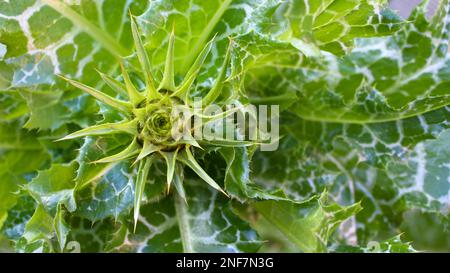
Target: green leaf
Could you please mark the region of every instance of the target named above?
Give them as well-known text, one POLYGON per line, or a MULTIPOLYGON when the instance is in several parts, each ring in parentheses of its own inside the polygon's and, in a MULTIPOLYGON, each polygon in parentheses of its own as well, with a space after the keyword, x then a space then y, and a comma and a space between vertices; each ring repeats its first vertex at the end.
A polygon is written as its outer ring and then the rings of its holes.
POLYGON ((411 243, 407 242, 402 242, 401 236, 399 235, 383 242, 381 242, 380 247, 380 252, 387 253, 412 253, 417 252, 411 245, 411 243))
POLYGON ((39 141, 35 133, 24 130, 19 122, 11 123, 0 123, 0 228, 7 217, 8 210, 14 206, 18 198, 19 187, 26 182, 25 175, 38 169, 48 160, 48 155, 39 141), (33 160, 28 159, 33 158, 33 160))
POLYGON ((0 253, 12 253, 14 251, 11 246, 10 243, 5 237, 1 236, 0 237, 0 253))
POLYGON ((449 180, 450 176, 450 171, 447 165, 450 154, 450 149, 448 146, 450 139, 450 130, 447 130, 442 133, 434 140, 428 140, 418 144, 409 155, 409 159, 405 162, 393 162, 387 165, 387 176, 399 186, 401 195, 405 196, 407 204, 416 207, 423 207, 438 211, 448 209, 449 201, 450 184, 449 180))
POLYGON ((116 247, 114 251, 151 252, 254 252, 261 246, 256 233, 247 224, 239 219, 232 211, 228 200, 215 190, 208 187, 198 180, 190 180, 185 182, 187 204, 182 198, 173 196, 157 202, 153 202, 141 207, 141 212, 135 234, 132 230, 134 225, 130 222, 127 226, 128 230, 122 244, 116 247))
POLYGON ((140 160, 141 160, 147 156, 148 156, 157 151, 160 149, 159 147, 149 142, 145 141, 144 142, 143 146, 140 152, 135 161, 136 162, 140 160))
POLYGON ((104 82, 113 90, 119 95, 121 95, 125 97, 126 98, 128 97, 128 93, 125 85, 118 81, 112 77, 103 73, 99 72, 98 72, 104 82))
POLYGON ((165 61, 163 77, 161 81, 160 85, 158 89, 163 90, 175 90, 175 80, 174 49, 175 51, 174 46, 175 38, 174 29, 172 29, 172 31, 169 36, 169 40, 167 50, 166 60, 165 61))
MULTIPOLYGON (((375 252, 414 252, 413 248, 440 251, 447 250, 450 181, 448 144, 450 139, 448 64, 449 0, 442 0, 435 17, 427 20, 424 1, 405 22, 386 7, 388 0, 370 0, 118 0, 95 1, 27 0, 0 2, 0 245, 4 237, 13 243, 17 252, 252 252, 259 251, 356 252, 375 252), (153 89, 157 85, 170 89, 166 100, 177 103, 177 96, 188 103, 195 97, 204 97, 207 102, 249 104, 280 105, 281 139, 279 150, 272 152, 257 151, 256 143, 221 140, 197 143, 193 138, 181 143, 179 154, 169 158, 166 154, 175 150, 156 147, 138 137, 141 127, 134 123, 111 126, 126 118, 146 120, 146 103, 159 96, 153 89), (140 160, 153 153, 158 155, 149 167, 142 160, 139 168, 128 155, 138 155, 140 160), (216 191, 222 189, 220 182, 234 200, 228 199, 216 191), (404 231, 406 239, 420 243, 404 243, 397 235, 404 231), (102 101, 97 105, 93 97, 78 91, 78 86, 102 101), (126 67, 127 75, 118 75, 120 62, 126 67), (71 86, 54 75, 73 79, 71 86), (413 210, 428 217, 410 217, 413 210), (177 190, 171 192, 167 184, 172 182, 177 190), (64 142, 53 141, 69 134, 64 142), (131 112, 131 105, 140 108, 131 112)), ((204 121, 219 120, 218 116, 202 117, 204 121)))
POLYGON ((14 206, 18 198, 17 198, 16 194, 18 190, 18 186, 10 176, 5 174, 1 174, 0 177, 2 181, 0 184, 0 220, 0 228, 2 227, 8 216, 8 210, 14 206))
POLYGON ((412 210, 404 213, 404 220, 400 228, 404 233, 405 240, 411 241, 415 249, 426 251, 439 252, 445 252, 450 247, 450 239, 448 235, 448 230, 450 222, 448 215, 440 215, 435 213, 421 212, 418 210, 412 210))
MULTIPOLYGON (((168 33, 175 29, 175 47, 174 64, 175 84, 184 83, 193 80, 192 76, 196 73, 200 74, 196 81, 196 85, 203 88, 210 89, 214 83, 214 79, 220 74, 220 68, 224 61, 229 43, 229 37, 235 36, 247 31, 250 25, 249 20, 261 1, 243 1, 221 0, 204 1, 198 0, 190 1, 159 0, 151 2, 147 11, 137 18, 137 22, 143 32, 145 47, 150 56, 154 76, 160 81, 165 60, 169 41, 168 33), (200 71, 192 70, 193 67, 198 68, 202 58, 196 59, 201 53, 205 53, 204 49, 209 47, 207 43, 214 38, 214 42, 211 45, 210 54, 206 58, 200 71), (189 8, 195 5, 195 9, 189 8)), ((187 90, 181 89, 180 93, 187 93, 187 90)))
POLYGON ((117 57, 123 57, 129 52, 119 44, 110 36, 105 32, 98 28, 86 18, 71 8, 70 6, 63 2, 56 0, 42 0, 44 4, 48 5, 69 20, 75 25, 79 27, 88 34, 95 39, 112 54, 117 57))
POLYGON ((140 148, 136 138, 131 142, 131 144, 121 151, 116 154, 103 158, 97 160, 93 162, 94 164, 101 163, 108 163, 119 162, 128 159, 133 156, 139 153, 140 148))
POLYGON ((191 152, 189 146, 181 151, 179 156, 175 158, 178 160, 182 163, 187 166, 191 169, 202 179, 213 188, 221 192, 225 195, 228 196, 222 189, 214 180, 214 179, 209 176, 198 163, 195 159, 191 152))
POLYGON ((117 165, 116 163, 92 164, 94 161, 106 156, 114 153, 125 145, 127 140, 119 137, 119 135, 112 135, 114 136, 102 137, 95 140, 91 137, 86 137, 79 151, 77 159, 78 165, 77 175, 76 179, 77 189, 81 189, 93 182, 99 180, 106 173, 117 165))
POLYGON ((373 38, 360 38, 355 40, 355 48, 348 54, 341 57, 324 52, 319 56, 306 58, 294 47, 281 42, 270 41, 265 43, 261 33, 249 33, 236 40, 238 46, 234 76, 241 76, 242 71, 247 71, 244 84, 250 96, 267 102, 284 96, 297 96, 299 100, 291 106, 292 110, 305 119, 318 121, 354 123, 382 122, 414 116, 438 109, 449 103, 448 92, 445 92, 448 79, 448 29, 448 1, 442 1, 440 10, 431 22, 427 21, 425 12, 419 8, 409 22, 404 24, 396 35, 373 38))
POLYGON ((80 150, 77 160, 79 166, 76 179, 76 197, 79 208, 76 214, 95 222, 110 217, 118 219, 121 214, 127 213, 133 204, 134 186, 134 178, 136 174, 130 166, 131 162, 121 163, 107 163, 91 164, 95 161, 123 149, 128 142, 130 141, 128 137, 124 138, 119 135, 101 137, 95 140, 89 137, 85 139, 84 143, 80 150))
POLYGON ((113 134, 127 133, 133 135, 137 133, 136 126, 137 128, 137 120, 132 121, 119 123, 106 123, 92 126, 78 131, 66 136, 59 140, 64 140, 78 138, 88 136, 104 135, 113 134))
POLYGON ((67 240, 68 233, 70 232, 70 227, 66 222, 64 219, 64 214, 61 206, 58 206, 57 209, 56 215, 54 219, 53 226, 54 229, 58 240, 61 252, 64 251, 64 250, 67 240))
POLYGON ((310 150, 303 140, 300 140, 288 135, 280 141, 279 149, 276 153, 256 152, 253 158, 251 166, 251 179, 259 186, 266 190, 271 191, 278 189, 282 189, 289 198, 296 201, 308 199, 324 191, 326 187, 337 183, 337 174, 327 171, 320 160, 318 160, 314 152, 310 150))
POLYGON ((335 251, 337 252, 356 253, 416 253, 417 251, 412 247, 411 243, 407 242, 403 242, 400 235, 399 235, 385 241, 379 242, 373 241, 369 243, 366 247, 344 246, 338 246, 335 251))
POLYGON ((178 152, 178 149, 173 152, 160 152, 160 153, 166 162, 167 168, 167 186, 169 192, 170 188, 170 187, 174 177, 176 165, 176 160, 178 152))
POLYGON ((134 199, 134 216, 135 230, 138 220, 140 207, 143 195, 147 181, 147 179, 151 165, 152 164, 153 158, 147 158, 146 160, 142 160, 139 165, 135 188, 134 199))
POLYGON ((171 32, 174 26, 176 39, 174 44, 176 56, 174 56, 176 73, 180 73, 183 75, 187 72, 190 66, 209 40, 218 32, 218 27, 222 28, 219 32, 223 32, 223 23, 227 21, 233 21, 233 27, 243 23, 245 16, 245 9, 238 7, 232 8, 232 0, 197 1, 191 3, 188 1, 164 1, 158 0, 150 3, 149 9, 142 15, 137 18, 138 25, 140 24, 146 38, 145 46, 152 52, 151 61, 154 67, 163 64, 165 59, 169 40, 167 34, 171 32), (188 41, 183 43, 178 37, 183 37, 182 39, 188 41), (195 4, 196 9, 189 8, 195 4), (166 12, 166 17, 160 16, 166 12), (236 17, 231 18, 232 14, 236 17))
POLYGON ((17 201, 13 207, 8 210, 8 216, 2 228, 2 234, 7 238, 12 241, 19 240, 22 236, 24 232, 26 224, 27 224, 35 212, 36 206, 35 200, 31 197, 27 195, 21 195, 16 198, 17 201))
POLYGON ((283 198, 274 194, 271 194, 260 188, 250 180, 250 159, 246 148, 221 148, 219 151, 225 160, 227 164, 225 179, 225 190, 234 197, 240 200, 255 199, 270 199, 281 200, 283 198))
POLYGON ((403 212, 413 208, 439 213, 446 212, 448 205, 448 171, 445 167, 448 163, 446 152, 447 148, 442 146, 448 142, 449 110, 444 108, 421 116, 393 122, 361 125, 353 124, 323 123, 300 120, 295 117, 284 121, 287 136, 282 140, 277 153, 256 153, 253 162, 253 179, 257 184, 272 190, 281 187, 291 199, 300 200, 311 197, 312 193, 319 193, 326 188, 339 203, 348 205, 360 200, 364 210, 356 216, 357 230, 357 243, 364 244, 376 236, 394 236, 401 222, 403 212))
POLYGON ((133 204, 134 186, 135 173, 130 166, 130 162, 117 163, 93 164, 91 163, 101 158, 124 148, 129 138, 123 139, 117 136, 109 136, 107 137, 101 137, 95 141, 91 138, 86 138, 85 142, 80 151, 77 161, 79 165, 76 181, 76 188, 77 192, 76 196, 78 207, 76 213, 80 216, 94 222, 110 217, 118 219, 121 214, 127 213, 133 204))
POLYGON ((205 46, 201 52, 199 54, 197 58, 190 68, 187 72, 182 83, 179 85, 178 90, 171 96, 177 96, 181 99, 185 99, 189 94, 189 90, 197 78, 200 71, 203 66, 206 59, 210 52, 213 45, 214 39, 215 41, 215 35, 205 46))
POLYGON ((0 123, 0 157, 1 159, 0 164, 3 166, 0 170, 6 173, 6 170, 10 170, 15 175, 19 175, 25 173, 32 172, 38 169, 44 163, 48 156, 39 141, 38 136, 35 132, 22 129, 20 121, 17 121, 9 123, 0 123), (26 158, 31 156, 36 160, 23 160, 26 158))
POLYGON ((131 111, 132 106, 130 103, 116 99, 92 87, 86 85, 82 83, 62 77, 62 79, 66 81, 77 88, 78 88, 91 95, 97 99, 98 100, 110 106, 115 109, 123 112, 124 113, 129 114, 131 111))
POLYGON ((299 0, 281 1, 267 0, 262 4, 254 17, 257 32, 273 39, 288 42, 307 55, 319 54, 319 48, 338 54, 342 54, 353 45, 353 38, 358 37, 366 37, 387 35, 396 31, 402 23, 400 17, 385 8, 379 1, 333 0, 299 0))
POLYGON ((145 80, 146 86, 147 99, 150 100, 158 97, 159 95, 156 90, 152 74, 151 73, 151 68, 149 58, 147 53, 142 42, 136 21, 134 17, 131 18, 131 23, 133 38, 135 45, 136 53, 138 57, 139 61, 141 65, 141 70, 143 71, 145 80))
POLYGON ((23 237, 26 239, 28 244, 31 244, 41 240, 47 243, 53 236, 53 219, 46 211, 42 206, 38 206, 30 221, 26 224, 24 233, 23 237))
POLYGON ((354 215, 362 209, 359 203, 346 207, 342 207, 336 204, 326 204, 326 192, 322 196, 313 198, 307 201, 298 203, 289 201, 263 201, 255 203, 251 205, 272 224, 274 225, 303 252, 326 252, 328 239, 341 222, 354 215))
POLYGON ((24 127, 28 129, 51 130, 56 130, 66 122, 69 116, 68 108, 63 105, 61 101, 62 99, 62 92, 45 92, 25 90, 19 90, 20 94, 27 102, 30 113, 30 117, 24 127))
POLYGON ((14 120, 23 116, 27 114, 28 112, 27 104, 17 92, 0 92, 0 122, 8 122, 14 120))
POLYGON ((74 194, 75 182, 74 180, 76 172, 76 164, 75 162, 68 164, 53 164, 50 169, 38 172, 38 175, 29 183, 24 187, 34 199, 44 208, 48 211, 56 211, 59 204, 64 204, 68 211, 73 212, 75 211, 77 207, 74 194))
POLYGON ((96 253, 105 252, 109 243, 111 237, 118 225, 112 219, 107 219, 100 221, 92 222, 88 220, 74 216, 68 219, 68 223, 71 228, 71 230, 67 240, 68 242, 66 246, 65 252, 70 253, 96 253))
POLYGON ((374 122, 381 122, 414 116, 434 110, 450 103, 447 90, 448 82, 449 60, 447 55, 448 43, 448 1, 442 1, 441 8, 432 22, 428 22, 424 11, 418 8, 412 18, 412 22, 406 24, 396 35, 379 38, 357 39, 353 51, 342 58, 327 54, 320 58, 315 58, 308 60, 300 59, 301 64, 294 67, 278 68, 273 64, 273 69, 276 74, 273 78, 274 82, 283 82, 276 92, 281 93, 297 92, 299 100, 291 109, 305 119, 320 121, 357 123, 374 122))
MULTIPOLYGON (((13 72, 12 68, 8 66, 9 65, 2 61, 1 60, 0 63, 0 90, 9 90, 7 89, 11 86, 11 82, 13 79, 13 72)), ((0 60, 3 58, 1 57, 0 57, 0 60)), ((0 45, 0 49, 1 51, 1 47, 0 45)))
POLYGON ((125 1, 127 0, 107 1, 101 4, 94 1, 82 1, 77 5, 76 1, 69 7, 64 2, 55 0, 37 1, 30 0, 19 3, 15 2, 4 2, 0 8, 1 19, 0 43, 6 45, 6 53, 4 57, 14 75, 11 85, 24 87, 29 86, 41 85, 45 86, 50 85, 62 87, 64 83, 56 80, 55 75, 61 75, 73 77, 88 85, 96 85, 100 78, 94 69, 111 72, 117 69, 116 55, 126 55, 130 53, 129 49, 133 46, 130 24, 128 13, 129 9, 135 16, 141 14, 147 6, 147 1, 141 0, 125 1))
POLYGON ((145 98, 136 88, 132 82, 130 78, 128 73, 124 67, 122 63, 121 64, 121 69, 127 92, 127 96, 130 100, 131 104, 135 106, 142 102, 145 98))
POLYGON ((177 167, 176 165, 175 172, 173 181, 177 192, 181 199, 187 202, 186 199, 186 193, 183 185, 184 179, 184 171, 182 168, 182 166, 178 165, 177 167))
POLYGON ((77 211, 77 215, 95 222, 110 217, 117 219, 121 214, 126 213, 131 209, 133 202, 134 175, 131 173, 127 164, 118 164, 92 183, 87 186, 83 189, 77 192, 77 201, 79 209, 77 211))
POLYGON ((232 43, 230 40, 228 47, 226 51, 225 58, 222 65, 218 76, 215 81, 214 85, 204 98, 203 104, 205 105, 209 105, 215 102, 215 100, 219 97, 222 92, 222 89, 224 85, 224 81, 225 81, 231 57, 231 51, 232 43))

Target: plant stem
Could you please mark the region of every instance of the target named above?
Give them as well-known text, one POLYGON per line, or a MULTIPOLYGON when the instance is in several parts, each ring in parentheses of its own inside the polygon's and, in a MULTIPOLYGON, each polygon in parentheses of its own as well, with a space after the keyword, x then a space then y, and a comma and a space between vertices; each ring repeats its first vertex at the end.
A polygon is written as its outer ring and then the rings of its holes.
POLYGON ((188 217, 187 205, 185 201, 181 198, 179 194, 174 194, 176 215, 177 216, 180 233, 183 247, 183 251, 186 253, 194 253, 194 249, 193 248, 190 227, 190 225, 188 217))

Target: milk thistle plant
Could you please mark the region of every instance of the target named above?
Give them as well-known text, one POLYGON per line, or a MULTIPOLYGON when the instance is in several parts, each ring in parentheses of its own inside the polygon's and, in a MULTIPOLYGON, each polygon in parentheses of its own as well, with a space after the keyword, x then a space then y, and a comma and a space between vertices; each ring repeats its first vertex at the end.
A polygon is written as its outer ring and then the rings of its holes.
POLYGON ((428 1, 423 1, 407 19, 402 19, 381 0, 153 0, 84 1, 31 0, 0 2, 0 251, 22 252, 388 252, 445 251, 449 250, 450 138, 450 61, 448 50, 450 23, 450 5, 448 0, 441 0, 436 12, 429 17, 428 1))
MULTIPOLYGON (((135 226, 138 221, 140 204, 151 165, 156 154, 164 159, 167 165, 167 191, 169 191, 173 180, 180 196, 186 201, 185 192, 183 188, 181 175, 176 171, 177 162, 190 168, 212 187, 228 196, 216 182, 203 170, 195 159, 191 150, 196 147, 202 149, 194 137, 196 128, 188 129, 196 116, 208 123, 223 119, 226 115, 207 116, 196 113, 190 98, 190 92, 193 84, 212 46, 213 40, 208 42, 187 73, 179 86, 175 86, 174 63, 174 46, 175 36, 173 30, 170 35, 163 77, 157 89, 155 87, 148 56, 142 43, 136 22, 132 19, 131 26, 137 54, 145 80, 145 92, 140 92, 132 82, 127 72, 121 64, 124 85, 105 74, 100 74, 103 80, 120 95, 127 97, 129 101, 116 99, 98 90, 75 81, 63 78, 76 87, 81 89, 125 116, 127 120, 114 123, 106 123, 92 126, 73 133, 60 140, 65 140, 89 136, 129 133, 133 136, 131 143, 124 149, 118 153, 95 161, 94 163, 108 163, 120 161, 135 157, 135 163, 139 162, 136 178, 134 204, 134 214, 135 226), (173 112, 179 106, 181 112, 185 107, 184 116, 176 116, 173 112)), ((213 103, 221 93, 230 59, 230 46, 229 46, 218 77, 206 96, 200 101, 201 105, 207 106, 213 103)), ((252 142, 218 139, 206 142, 211 145, 235 147, 249 146, 252 142)))

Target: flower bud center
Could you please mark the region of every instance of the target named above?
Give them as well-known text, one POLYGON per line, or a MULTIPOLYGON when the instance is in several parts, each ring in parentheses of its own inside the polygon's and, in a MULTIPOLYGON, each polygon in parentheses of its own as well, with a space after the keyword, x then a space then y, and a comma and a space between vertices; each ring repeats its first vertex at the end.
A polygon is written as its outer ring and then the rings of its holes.
POLYGON ((164 110, 160 110, 153 112, 148 118, 146 122, 146 127, 150 134, 155 136, 162 137, 164 138, 169 136, 172 127, 172 123, 170 113, 164 110))

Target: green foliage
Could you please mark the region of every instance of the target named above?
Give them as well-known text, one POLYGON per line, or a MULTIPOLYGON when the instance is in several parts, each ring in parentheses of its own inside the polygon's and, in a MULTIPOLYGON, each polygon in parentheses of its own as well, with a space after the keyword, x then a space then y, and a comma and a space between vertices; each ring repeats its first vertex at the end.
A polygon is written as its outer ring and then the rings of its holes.
MULTIPOLYGON (((450 5, 448 0, 441 0, 437 13, 431 19, 426 16, 426 1, 416 8, 409 19, 403 20, 380 0, 153 0, 82 1, 42 0, 0 1, 0 251, 36 252, 230 252, 282 251, 297 252, 385 252, 448 251, 450 192, 450 60, 449 55, 450 5), (180 105, 190 108, 194 97, 203 97, 203 104, 280 104, 280 146, 276 151, 266 152, 258 150, 258 142, 234 141, 197 141, 193 139, 171 142, 163 139, 173 125, 159 109, 180 105)), ((220 122, 224 117, 203 117, 212 122, 220 122)))
POLYGON ((289 201, 268 201, 256 202, 253 206, 265 219, 276 227, 295 245, 304 252, 323 252, 327 250, 328 239, 341 222, 353 216, 361 210, 359 202, 349 207, 341 207, 336 204, 330 205, 326 204, 327 192, 322 195, 300 203, 289 201))

